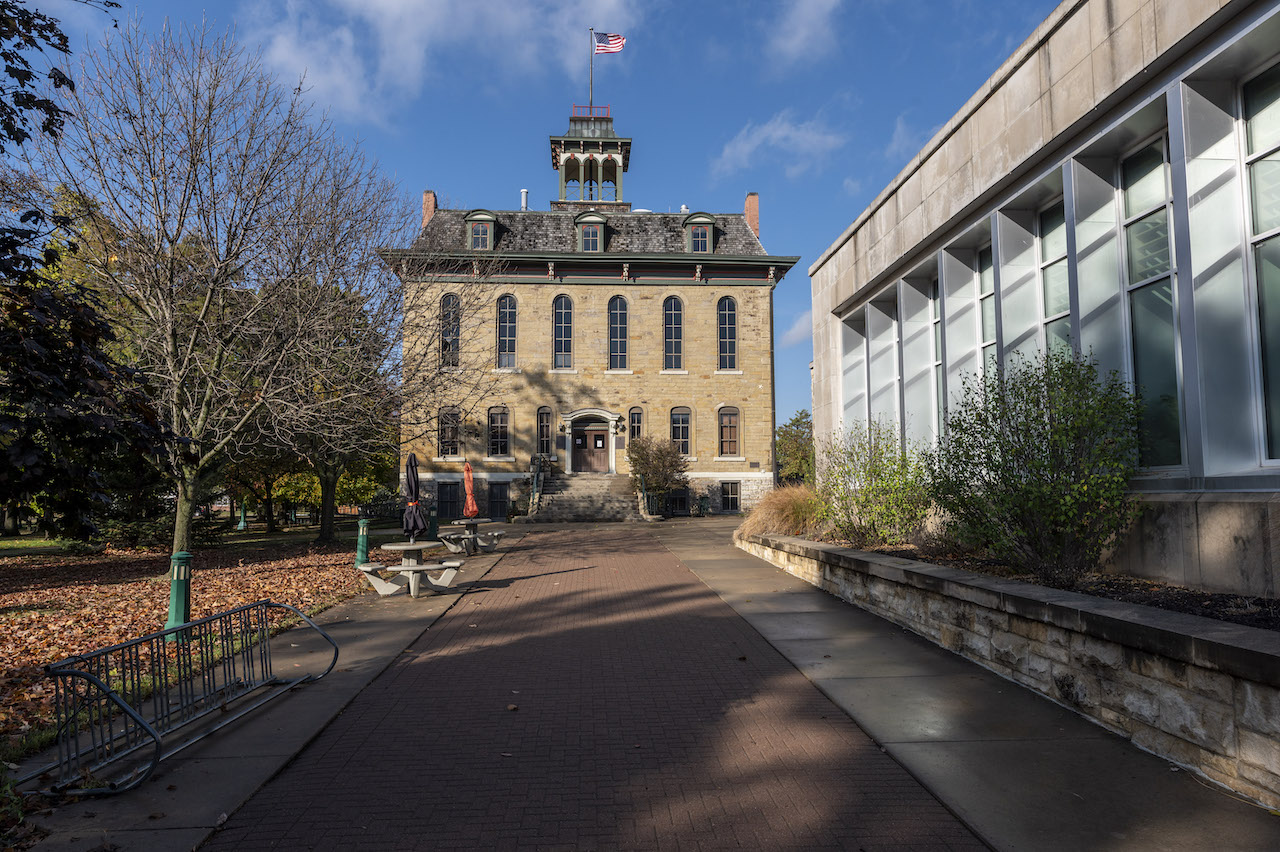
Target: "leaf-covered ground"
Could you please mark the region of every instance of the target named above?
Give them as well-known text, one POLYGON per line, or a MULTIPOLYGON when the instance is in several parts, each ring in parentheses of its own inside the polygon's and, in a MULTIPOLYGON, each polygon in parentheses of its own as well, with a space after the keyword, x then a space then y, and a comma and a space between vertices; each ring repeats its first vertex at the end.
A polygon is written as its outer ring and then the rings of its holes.
MULTIPOLYGON (((110 551, 88 556, 21 556, 0 558, 0 741, 12 743, 33 727, 49 721, 52 686, 41 667, 68 656, 136 638, 164 627, 169 604, 168 556, 159 554, 110 551)), ((312 613, 361 592, 350 545, 318 548, 295 541, 254 547, 202 551, 193 559, 192 619, 265 598, 312 613)))

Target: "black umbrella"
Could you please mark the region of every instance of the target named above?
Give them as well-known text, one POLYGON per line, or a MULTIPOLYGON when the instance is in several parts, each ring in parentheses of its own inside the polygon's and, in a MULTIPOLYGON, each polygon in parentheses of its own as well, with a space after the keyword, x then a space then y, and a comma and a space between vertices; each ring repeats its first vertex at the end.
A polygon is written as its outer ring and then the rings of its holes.
POLYGON ((417 536, 425 532, 427 528, 427 521, 425 512, 419 504, 419 495, 420 487, 416 454, 410 453, 406 463, 405 474, 405 493, 407 504, 403 518, 403 531, 409 538, 410 543, 414 543, 417 536))

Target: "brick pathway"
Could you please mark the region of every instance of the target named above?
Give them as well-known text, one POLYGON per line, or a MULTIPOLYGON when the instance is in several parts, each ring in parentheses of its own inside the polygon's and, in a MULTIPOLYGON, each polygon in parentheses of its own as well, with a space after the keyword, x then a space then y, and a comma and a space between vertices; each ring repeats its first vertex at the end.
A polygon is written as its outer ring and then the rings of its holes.
POLYGON ((646 531, 586 528, 529 534, 468 594, 363 693, 282 773, 238 811, 204 849, 566 849, 985 849, 981 843, 646 531))

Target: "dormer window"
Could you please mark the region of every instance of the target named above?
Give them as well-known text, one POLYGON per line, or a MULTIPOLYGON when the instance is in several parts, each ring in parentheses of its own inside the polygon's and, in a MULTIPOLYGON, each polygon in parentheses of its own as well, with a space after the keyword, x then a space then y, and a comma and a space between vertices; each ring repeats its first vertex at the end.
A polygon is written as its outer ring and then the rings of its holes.
POLYGON ((693 225, 691 228, 691 251, 695 253, 705 253, 709 251, 709 226, 705 225, 693 225))
POLYGON ((595 224, 582 225, 582 251, 587 252, 598 252, 600 249, 600 226, 595 224))
POLYGON ((494 247, 494 239, 496 231, 496 216, 488 210, 474 210, 465 217, 466 227, 466 247, 472 251, 491 251, 494 247))
POLYGON ((578 251, 584 252, 601 253, 605 247, 605 216, 595 211, 587 211, 576 216, 574 221, 577 232, 578 251))
POLYGON ((706 254, 714 252, 714 217, 705 213, 697 212, 689 215, 684 219, 683 224, 686 251, 690 253, 706 254))

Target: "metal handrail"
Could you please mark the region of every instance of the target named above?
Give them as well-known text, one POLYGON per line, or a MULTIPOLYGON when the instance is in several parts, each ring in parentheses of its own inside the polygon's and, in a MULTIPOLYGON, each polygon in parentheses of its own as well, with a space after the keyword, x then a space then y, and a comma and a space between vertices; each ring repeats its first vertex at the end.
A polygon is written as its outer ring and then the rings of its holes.
POLYGON ((543 485, 542 458, 540 455, 534 455, 531 459, 531 483, 529 515, 535 515, 540 507, 540 503, 543 485))
POLYGON ((309 617, 291 605, 262 600, 47 665, 46 674, 54 679, 54 705, 58 727, 54 760, 23 775, 15 782, 21 785, 49 773, 54 779, 49 792, 63 792, 78 783, 94 785, 74 790, 77 795, 101 795, 133 789, 150 778, 161 760, 166 759, 298 685, 319 680, 332 672, 339 656, 338 644, 309 617), (273 673, 267 610, 271 608, 288 610, 316 631, 334 648, 332 657, 325 671, 284 680, 273 673), (103 768, 150 746, 154 750, 144 771, 135 770, 104 784, 94 776, 103 768), (206 726, 175 744, 164 744, 164 737, 214 714, 221 714, 216 724, 206 726), (258 699, 227 714, 229 704, 267 686, 274 689, 258 699))

